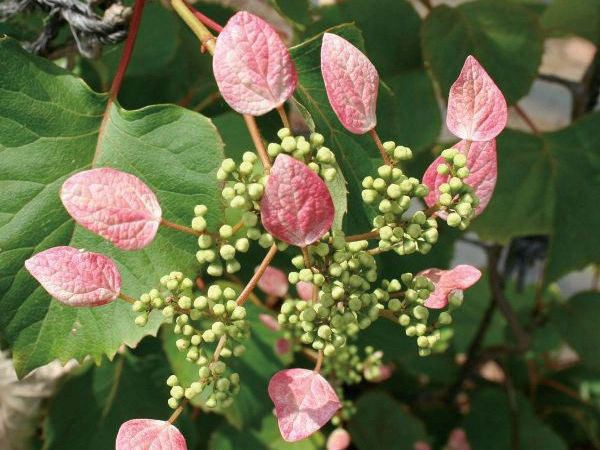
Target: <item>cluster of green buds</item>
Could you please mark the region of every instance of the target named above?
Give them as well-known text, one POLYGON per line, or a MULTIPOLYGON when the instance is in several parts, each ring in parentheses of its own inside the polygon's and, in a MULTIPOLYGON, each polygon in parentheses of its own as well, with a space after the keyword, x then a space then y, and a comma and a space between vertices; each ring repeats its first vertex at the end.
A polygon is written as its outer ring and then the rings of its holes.
POLYGON ((387 141, 382 144, 385 151, 393 165, 398 165, 402 162, 411 160, 413 156, 412 151, 410 148, 404 146, 398 145, 393 141, 387 141))
POLYGON ((438 225, 437 220, 433 217, 427 217, 424 211, 418 210, 411 217, 400 224, 386 225, 378 228, 379 236, 378 248, 382 251, 387 251, 392 250, 399 255, 408 255, 417 252, 423 254, 427 254, 438 239, 438 225))
POLYGON ((448 181, 440 185, 438 189, 440 193, 438 201, 440 206, 444 208, 448 213, 446 220, 447 224, 451 227, 457 227, 461 230, 465 230, 469 225, 471 220, 474 216, 479 200, 470 186, 463 181, 469 176, 469 170, 467 167, 467 157, 455 148, 450 148, 442 151, 441 155, 446 162, 437 166, 437 172, 442 175, 449 175, 448 181))
POLYGON ((267 147, 267 152, 270 158, 274 159, 281 153, 287 154, 305 163, 312 170, 319 175, 326 181, 333 181, 337 174, 335 154, 328 148, 324 146, 324 136, 318 133, 311 133, 308 140, 303 136, 294 136, 288 128, 281 128, 277 134, 281 143, 269 143, 267 147))
POLYGON ((333 426, 339 426, 348 421, 356 414, 357 410, 356 406, 354 401, 345 399, 344 396, 344 392, 341 386, 335 388, 338 397, 341 402, 341 407, 336 414, 336 415, 332 417, 331 422, 333 426))
POLYGON ((358 347, 353 344, 348 344, 342 348, 330 357, 325 359, 323 364, 322 371, 325 376, 336 380, 345 385, 359 384, 364 378, 368 381, 376 381, 380 378, 383 364, 382 360, 383 352, 375 350, 371 345, 364 348, 365 355, 361 358, 358 347))
POLYGON ((452 322, 451 312, 462 304, 462 292, 458 291, 450 295, 448 307, 444 310, 434 312, 423 305, 425 301, 435 289, 434 285, 427 277, 418 275, 414 276, 410 273, 403 273, 399 279, 384 280, 382 286, 387 294, 387 309, 393 313, 399 324, 405 328, 406 336, 415 337, 419 351, 419 355, 424 356, 445 351, 452 336, 452 330, 449 326, 452 322))
POLYGON ((258 163, 258 157, 252 152, 245 152, 242 157, 242 161, 238 166, 232 158, 224 159, 217 173, 217 180, 224 182, 224 186, 222 190, 222 196, 228 206, 234 209, 238 209, 244 211, 259 209, 259 203, 262 197, 266 180, 262 167, 258 163))
POLYGON ((160 279, 161 289, 153 289, 148 293, 143 294, 133 305, 133 310, 139 313, 134 322, 139 325, 145 325, 149 313, 154 309, 161 310, 164 317, 173 323, 173 332, 178 337, 175 344, 179 351, 185 353, 187 361, 198 366, 198 380, 186 387, 182 386, 173 374, 166 382, 171 388, 170 407, 177 408, 183 398, 191 399, 208 390, 208 395, 204 404, 211 408, 224 408, 230 405, 239 390, 239 376, 235 373, 228 373, 226 361, 233 357, 240 357, 246 351, 243 342, 249 338, 250 328, 246 318, 246 309, 235 302, 238 294, 233 288, 211 285, 208 289, 206 295, 201 295, 193 299, 193 282, 188 278, 184 278, 182 272, 172 272, 160 279))

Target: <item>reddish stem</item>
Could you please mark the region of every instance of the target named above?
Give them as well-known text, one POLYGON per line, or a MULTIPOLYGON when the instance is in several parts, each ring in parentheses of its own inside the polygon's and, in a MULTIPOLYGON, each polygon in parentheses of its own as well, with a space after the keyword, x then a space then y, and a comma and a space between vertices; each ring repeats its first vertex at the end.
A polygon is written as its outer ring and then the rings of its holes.
POLYGON ((267 268, 273 258, 277 252, 277 245, 273 244, 265 257, 257 269, 255 273, 248 283, 244 288, 240 294, 237 300, 237 305, 243 305, 250 295, 267 268))
POLYGON ((515 112, 518 114, 531 130, 535 135, 540 134, 539 130, 527 113, 517 104, 515 104, 514 107, 515 112))
POLYGON ((368 132, 371 137, 376 145, 380 153, 383 160, 386 165, 392 165, 392 163, 384 148, 380 138, 379 137, 375 129, 375 127, 368 132))
POLYGON ((214 21, 197 10, 187 2, 185 2, 186 5, 197 19, 209 28, 218 33, 222 32, 223 28, 221 25, 214 21))
POLYGON ((318 353, 317 360, 315 365, 314 372, 315 372, 319 373, 322 365, 323 359, 323 352, 321 349, 318 353))

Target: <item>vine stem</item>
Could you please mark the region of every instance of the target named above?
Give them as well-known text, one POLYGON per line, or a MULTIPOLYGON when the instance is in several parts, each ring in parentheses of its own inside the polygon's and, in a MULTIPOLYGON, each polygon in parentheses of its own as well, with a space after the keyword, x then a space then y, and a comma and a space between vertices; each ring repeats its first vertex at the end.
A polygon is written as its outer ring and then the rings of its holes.
POLYGON ((346 236, 345 241, 348 242, 352 242, 364 240, 374 239, 379 237, 379 232, 376 230, 372 230, 374 231, 371 231, 355 235, 346 236))
POLYGON ((128 33, 120 59, 109 91, 109 95, 102 119, 99 129, 97 142, 92 164, 94 166, 99 155, 104 132, 110 116, 110 110, 118 95, 128 66, 132 55, 146 0, 135 0, 132 17, 130 23, 128 33))
POLYGON ((189 227, 177 224, 173 222, 171 222, 165 219, 161 219, 161 220, 160 224, 165 227, 171 228, 182 232, 196 236, 200 236, 207 233, 197 231, 189 227))
POLYGON ((136 300, 132 297, 122 292, 121 291, 118 295, 118 297, 126 302, 131 304, 135 303, 136 300))
POLYGON ((376 145, 380 153, 383 160, 386 165, 392 165, 392 163, 384 148, 380 138, 378 134, 377 133, 375 128, 373 128, 368 132, 371 137, 376 145))
POLYGON ((213 355, 213 361, 215 362, 219 360, 221 352, 225 345, 227 340, 227 335, 222 335, 216 347, 215 351, 213 355))
POLYGON ((169 418, 168 421, 169 424, 173 424, 179 417, 183 411, 185 406, 187 403, 187 399, 184 399, 182 402, 175 410, 169 418))
POLYGON ((223 27, 213 20, 203 14, 188 3, 188 2, 184 2, 187 7, 197 19, 205 25, 210 28, 217 33, 222 33, 223 27))
POLYGON ((319 350, 315 366, 314 371, 315 372, 319 373, 322 365, 324 355, 322 350, 319 350))
POLYGON ((517 104, 513 105, 515 111, 527 125, 531 130, 534 134, 539 135, 540 131, 539 130, 535 124, 526 112, 517 104))
MULTIPOLYGON (((202 48, 214 56, 216 38, 208 29, 203 22, 207 19, 211 21, 214 25, 220 26, 202 14, 195 10, 191 10, 183 0, 170 0, 174 9, 198 38, 202 44, 202 48), (201 20, 200 16, 205 18, 201 20)), ((269 173, 271 168, 271 164, 261 135, 254 117, 243 113, 243 117, 257 152, 265 169, 265 173, 269 173)))
POLYGON ((273 244, 254 274, 248 283, 244 288, 236 301, 239 306, 243 305, 250 295, 261 277, 277 252, 277 245, 273 244))
POLYGON ((311 260, 309 255, 308 250, 306 246, 303 247, 301 247, 300 246, 303 257, 304 264, 307 269, 310 269, 312 265, 311 260))
POLYGON ((278 113, 285 128, 291 129, 291 125, 288 117, 284 107, 283 105, 280 105, 276 108, 278 113))

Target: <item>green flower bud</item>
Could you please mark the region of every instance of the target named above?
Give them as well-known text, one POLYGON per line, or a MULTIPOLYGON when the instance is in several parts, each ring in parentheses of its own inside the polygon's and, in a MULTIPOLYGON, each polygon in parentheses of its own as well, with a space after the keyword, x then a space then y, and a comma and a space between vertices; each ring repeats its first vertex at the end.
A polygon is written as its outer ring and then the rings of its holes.
POLYGON ((233 172, 236 168, 236 165, 233 159, 229 158, 226 159, 221 162, 221 168, 227 172, 229 173, 233 172))
POLYGON ((258 218, 256 214, 252 212, 248 211, 249 212, 245 212, 242 216, 242 221, 245 227, 254 227, 258 222, 258 218))
POLYGON ((225 305, 221 304, 222 303, 218 303, 214 305, 213 304, 212 310, 214 315, 219 316, 220 316, 224 315, 226 311, 225 309, 225 305))
POLYGON ((166 383, 168 387, 173 387, 179 384, 179 383, 178 379, 176 375, 170 375, 167 379, 166 383))
POLYGON ((394 158, 400 161, 406 161, 411 159, 412 157, 412 152, 410 148, 402 146, 398 146, 394 151, 394 158))
POLYGON ((452 323, 452 318, 450 314, 448 312, 444 311, 443 312, 442 311, 438 317, 438 320, 439 324, 443 325, 447 325, 452 323))
POLYGON ((216 389, 219 391, 224 392, 229 390, 230 385, 230 381, 226 378, 220 378, 216 383, 216 389))
POLYGON ((418 320, 425 320, 429 317, 429 312, 427 308, 423 306, 419 305, 418 305, 413 308, 412 312, 414 317, 418 320))
POLYGON ((231 187, 228 186, 224 187, 222 191, 222 195, 223 199, 227 201, 231 201, 235 196, 235 190, 231 187))
POLYGON ((449 168, 447 164, 439 164, 436 169, 438 174, 443 175, 448 174, 449 172, 449 168))
POLYGON ((214 342, 216 338, 215 333, 210 329, 209 330, 205 330, 202 334, 202 337, 203 341, 208 342, 214 342))
POLYGON ((422 348, 428 348, 430 345, 429 340, 424 336, 419 336, 417 339, 417 345, 422 348))
POLYGON ((310 269, 301 269, 299 273, 299 280, 307 282, 312 281, 313 275, 312 270, 310 269))
POLYGON ((467 159, 465 155, 461 153, 457 153, 453 158, 453 163, 456 167, 460 168, 465 166, 467 162, 467 159))
POLYGON ((254 200, 258 200, 262 197, 264 190, 264 189, 263 185, 257 183, 253 183, 248 186, 248 193, 251 199, 254 200))
POLYGON ((239 171, 242 176, 246 176, 251 174, 253 170, 253 164, 247 161, 245 161, 241 163, 239 167, 239 171))
POLYGON ((169 280, 166 286, 168 290, 172 291, 176 290, 179 286, 179 284, 177 280, 169 280))
POLYGON ((420 237, 422 233, 421 225, 415 224, 414 223, 409 225, 406 229, 406 233, 411 237, 414 239, 416 239, 420 237))
POLYGON ((461 217, 466 218, 470 217, 473 211, 471 204, 461 202, 456 205, 455 209, 456 211, 461 217))
POLYGON ((449 206, 452 202, 453 199, 451 195, 447 193, 442 193, 440 196, 438 202, 439 200, 440 205, 445 206, 449 206))
POLYGON ((402 307, 402 303, 399 299, 395 298, 391 298, 388 303, 388 307, 391 311, 395 312, 399 311, 402 307))
POLYGON ((387 199, 383 199, 379 204, 378 208, 380 212, 385 213, 391 212, 392 206, 391 202, 387 199))
POLYGON ((391 177, 392 173, 392 167, 388 165, 383 165, 377 168, 378 173, 381 178, 388 179, 391 177))
POLYGON ((229 260, 234 258, 235 256, 236 251, 234 247, 233 246, 229 244, 224 244, 226 245, 222 245, 219 251, 219 252, 221 256, 224 260, 229 260))
POLYGON ((285 152, 289 153, 293 152, 296 148, 296 140, 291 136, 287 136, 283 138, 281 143, 281 147, 285 152))
POLYGON ((139 326, 144 326, 146 325, 148 320, 148 316, 147 313, 142 313, 144 314, 139 315, 135 318, 134 323, 139 326))
POLYGON ((334 168, 328 168, 324 170, 323 175, 324 179, 329 182, 333 181, 337 175, 337 170, 334 168))
MULTIPOLYGON (((410 324, 411 320, 410 316, 406 314, 401 314, 398 320, 400 325, 406 327, 410 324)), ((415 332, 416 334, 416 329, 415 332)))
POLYGON ((233 320, 241 320, 245 319, 246 315, 246 310, 245 308, 241 306, 237 306, 231 314, 232 321, 233 320))
POLYGON ((463 183, 460 178, 456 177, 451 177, 448 183, 450 187, 452 192, 457 192, 463 187, 463 183))
POLYGON ((322 146, 324 142, 324 138, 322 134, 318 133, 311 133, 309 140, 310 142, 314 147, 318 147, 322 146))
POLYGON ((335 161, 335 157, 332 151, 326 147, 322 147, 317 151, 316 155, 316 159, 320 162, 329 164, 334 162, 335 161))
POLYGON ((183 309, 190 309, 192 306, 192 301, 189 297, 185 296, 181 296, 178 301, 178 305, 183 309))
POLYGON ((455 155, 457 155, 458 151, 458 150, 454 148, 449 148, 451 149, 446 149, 442 151, 441 156, 449 162, 452 162, 455 155))
POLYGON ((210 364, 210 369, 215 373, 220 375, 220 374, 224 373, 226 369, 226 364, 221 361, 217 361, 210 364))
POLYGON ((373 182, 373 188, 377 191, 382 192, 386 189, 387 185, 385 181, 381 178, 376 178, 373 182))
POLYGON ((264 248, 267 248, 272 246, 274 241, 273 237, 268 233, 263 233, 260 237, 258 241, 259 245, 264 248))
POLYGON ((167 318, 170 318, 174 316, 175 311, 173 306, 166 306, 162 311, 163 316, 167 318))
POLYGON ((462 167, 458 169, 457 169, 456 173, 457 177, 463 179, 468 177, 470 173, 469 169, 466 167, 462 167))
POLYGON ((184 388, 178 385, 171 387, 170 393, 171 397, 177 400, 183 398, 184 394, 184 388))
POLYGON ((371 204, 377 199, 378 195, 377 191, 370 189, 366 189, 361 192, 361 196, 364 202, 368 204, 371 204))
POLYGON ((454 212, 452 212, 448 214, 447 221, 448 226, 453 227, 457 227, 461 222, 461 217, 458 213, 454 212))
POLYGON ((396 146, 394 141, 387 141, 382 144, 382 145, 387 154, 393 152, 396 146))
POLYGON ((366 189, 371 189, 373 186, 373 177, 369 176, 366 176, 362 181, 362 187, 366 189))
POLYGON ((219 234, 221 238, 226 239, 227 239, 232 236, 233 232, 233 230, 231 226, 227 224, 223 225, 219 228, 219 234))
POLYGON ((178 339, 176 342, 176 347, 181 351, 186 349, 189 347, 190 343, 187 339, 178 339))
POLYGON ((398 199, 402 196, 403 192, 401 188, 398 184, 390 184, 387 189, 387 194, 390 198, 394 199, 398 199))

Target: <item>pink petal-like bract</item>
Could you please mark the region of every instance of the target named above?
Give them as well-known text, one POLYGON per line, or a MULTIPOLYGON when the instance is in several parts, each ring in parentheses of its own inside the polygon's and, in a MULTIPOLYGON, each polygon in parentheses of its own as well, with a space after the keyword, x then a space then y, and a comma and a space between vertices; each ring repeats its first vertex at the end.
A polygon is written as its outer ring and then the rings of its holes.
POLYGON ((413 450, 431 450, 431 446, 426 442, 422 441, 416 441, 413 446, 413 450))
POLYGON ((153 240, 160 224, 162 212, 156 196, 146 184, 134 175, 110 168, 97 168, 77 173, 64 182, 60 194, 61 200, 68 212, 78 224, 112 242, 116 247, 127 250, 134 250, 143 248, 153 240))
POLYGON ((114 300, 119 294, 121 286, 121 276, 115 264, 110 258, 98 253, 81 251, 76 248, 65 246, 59 246, 37 253, 25 262, 25 267, 50 295, 62 303, 70 306, 83 307, 90 307, 101 306, 114 300))
POLYGON ((342 37, 329 33, 325 33, 322 38, 321 55, 321 69, 326 90, 330 104, 340 121, 347 130, 355 134, 363 134, 375 127, 376 123, 376 106, 379 82, 379 77, 376 69, 369 59, 358 49, 342 37))
POLYGON ((351 437, 348 431, 342 428, 336 428, 329 436, 327 440, 326 447, 327 450, 343 450, 347 449, 350 445, 351 441, 351 437))
POLYGON ((448 129, 455 135, 461 139, 475 141, 488 141, 495 138, 504 128, 507 122, 507 105, 503 94, 485 70, 473 56, 468 56, 458 78, 450 88, 446 121, 448 129))
POLYGON ((228 22, 218 37, 213 60, 213 71, 219 89, 225 101, 236 111, 241 114, 262 115, 282 104, 292 95, 297 83, 297 74, 288 50, 274 29, 262 19, 245 11, 241 11, 234 15, 228 22))
POLYGON ((290 352, 292 348, 291 344, 289 340, 284 338, 280 338, 276 340, 274 348, 275 348, 275 352, 279 355, 283 355, 290 352))
POLYGON ((313 283, 304 281, 299 281, 296 285, 296 289, 299 297, 303 300, 312 300, 314 284, 313 283))
POLYGON ((339 399, 335 391, 331 386, 319 373, 306 369, 294 368, 279 371, 271 378, 268 388, 269 395, 275 406, 275 412, 282 437, 289 442, 294 442, 306 438, 326 424, 341 406, 339 399))
POLYGON ((379 374, 380 375, 373 379, 368 380, 374 383, 379 383, 384 381, 388 379, 392 376, 394 370, 394 366, 390 364, 382 364, 379 369, 379 374))
POLYGON ((261 202, 261 217, 262 223, 266 230, 275 237, 289 244, 303 247, 313 243, 321 238, 331 227, 334 217, 334 205, 329 191, 324 181, 303 163, 285 154, 280 154, 276 159, 271 170, 261 202))
POLYGON ((258 317, 262 324, 269 329, 273 331, 279 331, 280 329, 280 325, 275 317, 269 314, 265 314, 261 313, 258 317))
POLYGON ((287 294, 289 285, 288 278, 284 272, 279 269, 272 266, 268 266, 259 280, 257 285, 265 294, 277 297, 283 297, 287 294))
POLYGON ((187 445, 184 437, 178 429, 167 421, 148 419, 133 419, 122 424, 117 434, 116 441, 115 450, 187 450, 187 445))
MULTIPOLYGON (((495 188, 497 177, 497 165, 496 140, 484 142, 472 142, 469 147, 467 142, 463 140, 453 146, 467 156, 467 166, 470 172, 468 177, 464 181, 474 189, 475 193, 479 199, 479 203, 475 210, 475 216, 481 214, 488 204, 491 198, 495 188)), ((423 177, 423 183, 429 187, 430 191, 424 202, 429 206, 434 206, 438 200, 440 193, 438 189, 441 184, 448 182, 450 175, 439 175, 436 168, 445 161, 440 155, 427 169, 423 177)), ((441 218, 445 215, 440 214, 441 218)))
POLYGON ((448 297, 455 291, 462 291, 474 285, 481 278, 481 272, 476 268, 469 265, 459 265, 450 270, 445 270, 434 268, 424 270, 418 274, 428 278, 433 282, 435 289, 429 297, 425 300, 424 306, 434 309, 440 309, 445 307, 448 303, 448 297))
POLYGON ((448 450, 471 450, 471 447, 464 429, 460 428, 454 428, 451 432, 448 438, 447 445, 448 450))

